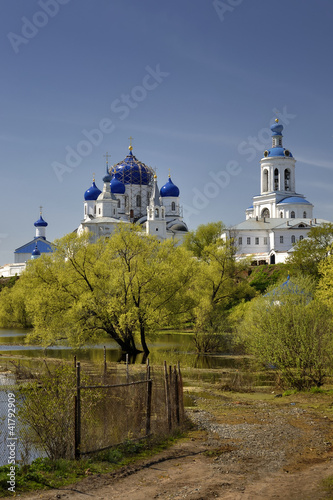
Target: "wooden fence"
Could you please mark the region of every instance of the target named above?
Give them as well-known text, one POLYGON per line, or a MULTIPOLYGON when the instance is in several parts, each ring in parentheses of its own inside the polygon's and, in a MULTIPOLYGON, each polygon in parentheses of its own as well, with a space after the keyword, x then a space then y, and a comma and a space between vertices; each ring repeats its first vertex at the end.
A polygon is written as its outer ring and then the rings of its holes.
POLYGON ((169 433, 175 428, 180 426, 184 420, 183 387, 180 365, 168 368, 165 361, 163 368, 151 367, 148 361, 143 374, 136 372, 130 376, 128 363, 126 367, 126 372, 116 378, 112 375, 112 371, 108 371, 105 362, 102 379, 102 383, 91 383, 92 379, 90 375, 87 384, 82 379, 82 369, 80 363, 75 360, 76 370, 76 392, 74 400, 75 412, 74 447, 76 460, 84 455, 108 449, 127 440, 140 439, 154 434, 169 433))

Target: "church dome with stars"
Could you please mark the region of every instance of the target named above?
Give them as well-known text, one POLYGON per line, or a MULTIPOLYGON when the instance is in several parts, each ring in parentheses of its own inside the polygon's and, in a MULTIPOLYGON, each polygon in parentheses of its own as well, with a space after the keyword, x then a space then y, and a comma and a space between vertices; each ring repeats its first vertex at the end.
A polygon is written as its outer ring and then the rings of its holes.
POLYGON ((122 183, 126 185, 151 185, 154 175, 154 170, 150 167, 139 161, 133 154, 132 150, 132 146, 129 146, 129 153, 124 160, 118 163, 112 167, 112 173, 115 178, 122 183))

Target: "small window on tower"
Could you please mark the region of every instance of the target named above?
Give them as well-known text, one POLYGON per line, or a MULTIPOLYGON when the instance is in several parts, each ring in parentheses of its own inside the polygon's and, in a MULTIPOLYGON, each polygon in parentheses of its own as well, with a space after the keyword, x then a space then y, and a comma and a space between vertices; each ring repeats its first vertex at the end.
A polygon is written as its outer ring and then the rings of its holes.
POLYGON ((283 244, 283 237, 281 234, 280 239, 280 244, 283 244))
POLYGON ((293 210, 291 213, 291 218, 295 218, 295 213, 293 210))
POLYGON ((303 214, 303 218, 306 218, 307 216, 307 214, 304 210, 303 214))
POLYGON ((141 207, 141 195, 137 195, 136 198, 136 205, 137 207, 141 207))
POLYGON ((171 206, 171 210, 174 211, 175 211, 176 207, 175 202, 172 202, 171 206))
POLYGON ((293 245, 296 241, 295 235, 292 235, 291 238, 291 242, 293 245))

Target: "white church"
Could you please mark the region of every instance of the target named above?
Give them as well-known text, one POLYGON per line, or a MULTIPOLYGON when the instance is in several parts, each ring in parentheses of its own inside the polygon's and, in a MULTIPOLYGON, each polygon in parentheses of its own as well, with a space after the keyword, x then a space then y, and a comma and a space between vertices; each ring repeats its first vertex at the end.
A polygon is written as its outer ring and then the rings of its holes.
POLYGON ((284 148, 282 142, 282 134, 283 126, 276 121, 271 127, 272 135, 272 145, 271 149, 264 151, 264 155, 260 162, 260 195, 253 196, 253 203, 246 211, 246 220, 230 228, 222 234, 222 238, 232 238, 237 248, 236 258, 250 258, 253 264, 268 264, 283 263, 293 250, 293 245, 307 236, 308 231, 314 226, 330 222, 322 219, 313 218, 313 206, 303 195, 296 192, 296 179, 295 166, 296 162, 290 150, 284 148))
MULTIPOLYGON (((183 220, 180 202, 180 190, 172 181, 170 175, 166 183, 159 189, 157 183, 157 177, 153 169, 138 160, 133 154, 133 148, 130 144, 129 153, 123 161, 109 167, 107 153, 106 172, 103 178, 103 190, 98 189, 94 177, 92 184, 84 193, 84 210, 83 219, 76 231, 79 235, 86 233, 91 235, 92 241, 96 241, 99 237, 107 237, 111 235, 119 224, 127 224, 134 223, 144 230, 143 235, 154 235, 161 240, 171 238, 181 242, 188 231, 187 225, 183 220)), ((14 250, 14 263, 0 267, 0 277, 8 277, 21 274, 25 268, 28 260, 38 258, 41 254, 53 251, 52 244, 46 240, 46 228, 49 224, 42 218, 42 211, 40 211, 40 217, 34 224, 36 231, 34 239, 14 250)))
POLYGON ((135 223, 144 228, 146 234, 154 235, 161 239, 171 238, 181 241, 188 230, 187 226, 183 220, 179 189, 172 181, 170 175, 167 181, 159 191, 157 183, 157 177, 153 169, 141 162, 134 156, 130 145, 128 154, 124 160, 110 167, 106 161, 106 173, 103 179, 103 186, 102 191, 97 187, 94 178, 92 185, 84 194, 84 217, 77 230, 78 234, 91 233, 93 242, 102 236, 109 236, 119 224, 135 223))

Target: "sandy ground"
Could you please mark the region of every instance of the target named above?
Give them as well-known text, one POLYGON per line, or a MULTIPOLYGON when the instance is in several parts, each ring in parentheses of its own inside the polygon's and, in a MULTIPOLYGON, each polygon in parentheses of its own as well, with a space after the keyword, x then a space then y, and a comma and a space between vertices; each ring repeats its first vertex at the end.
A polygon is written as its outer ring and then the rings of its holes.
POLYGON ((264 401, 234 400, 222 397, 216 403, 197 401, 198 406, 189 411, 189 416, 196 426, 190 433, 188 438, 180 441, 171 448, 149 459, 124 468, 115 473, 98 476, 88 476, 79 483, 62 489, 19 496, 27 500, 40 500, 60 499, 81 500, 90 498, 103 500, 138 500, 169 499, 208 500, 212 499, 241 500, 320 500, 332 498, 323 488, 323 479, 333 475, 333 428, 331 418, 322 412, 314 411, 286 398, 264 401))

